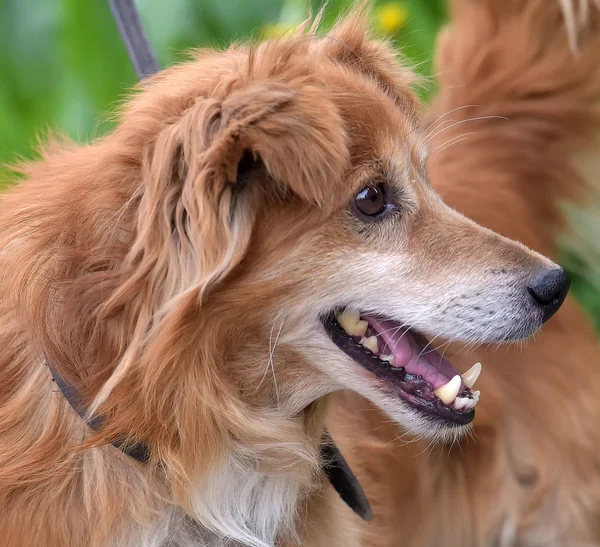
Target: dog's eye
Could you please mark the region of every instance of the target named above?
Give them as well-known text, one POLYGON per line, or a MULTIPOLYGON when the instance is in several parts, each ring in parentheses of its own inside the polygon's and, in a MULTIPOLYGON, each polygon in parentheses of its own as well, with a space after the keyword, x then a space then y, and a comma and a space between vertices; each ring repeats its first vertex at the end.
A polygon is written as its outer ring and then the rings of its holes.
POLYGON ((385 191, 381 185, 369 185, 363 189, 356 195, 355 200, 356 207, 361 214, 371 217, 376 217, 385 212, 386 208, 385 191))

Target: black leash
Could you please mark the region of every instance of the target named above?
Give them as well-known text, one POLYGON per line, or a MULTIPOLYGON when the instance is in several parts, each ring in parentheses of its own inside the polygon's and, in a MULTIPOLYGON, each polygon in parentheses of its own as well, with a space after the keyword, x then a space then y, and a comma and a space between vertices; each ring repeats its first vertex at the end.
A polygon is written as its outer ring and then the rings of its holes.
POLYGON ((158 72, 160 68, 152 50, 146 38, 143 27, 133 0, 109 0, 110 7, 114 18, 116 22, 132 63, 135 69, 138 79, 141 80, 154 73, 158 72))
MULTIPOLYGON (((144 33, 141 21, 133 0, 109 0, 110 7, 138 77, 140 80, 159 71, 158 64, 144 33)), ((326 430, 325 429, 322 441, 321 452, 324 473, 345 503, 364 520, 372 520, 372 511, 365 494, 356 477, 326 430)), ((50 362, 46 361, 54 381, 74 411, 85 421, 87 411, 77 390, 56 372, 50 362)), ((147 463, 152 455, 149 447, 143 444, 130 444, 125 441, 119 440, 111 443, 117 448, 140 463, 147 463)), ((87 422, 91 429, 98 431, 105 422, 104 416, 98 416, 87 422)))

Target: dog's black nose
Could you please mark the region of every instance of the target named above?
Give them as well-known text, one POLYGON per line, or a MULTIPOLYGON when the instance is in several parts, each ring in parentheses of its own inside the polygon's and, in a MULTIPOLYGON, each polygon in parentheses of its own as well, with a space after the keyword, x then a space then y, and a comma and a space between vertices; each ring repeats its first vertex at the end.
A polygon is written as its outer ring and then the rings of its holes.
POLYGON ((568 292, 570 285, 570 279, 564 270, 560 267, 555 269, 545 271, 537 275, 530 283, 528 287, 529 292, 538 305, 542 307, 544 311, 543 322, 548 321, 558 310, 564 301, 568 292))

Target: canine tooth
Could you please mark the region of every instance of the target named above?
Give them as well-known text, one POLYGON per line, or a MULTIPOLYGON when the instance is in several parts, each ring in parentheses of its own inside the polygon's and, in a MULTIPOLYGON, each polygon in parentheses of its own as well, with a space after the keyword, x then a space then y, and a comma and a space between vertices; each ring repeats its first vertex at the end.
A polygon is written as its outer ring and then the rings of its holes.
POLYGON ((379 354, 379 359, 383 361, 387 361, 389 363, 393 366, 394 364, 394 357, 393 355, 389 355, 381 354, 380 356, 379 354))
POLYGON ((370 351, 375 354, 378 354, 378 341, 376 336, 372 336, 365 338, 364 336, 361 341, 361 345, 370 351))
POLYGON ((433 392, 444 404, 448 405, 452 403, 456 398, 459 392, 462 385, 461 376, 456 374, 448 383, 440 387, 433 392))
POLYGON ((347 334, 354 336, 364 336, 368 327, 368 322, 360 319, 360 315, 358 310, 347 308, 343 313, 337 316, 337 321, 347 334))
POLYGON ((480 396, 480 391, 478 390, 472 392, 473 399, 475 402, 476 404, 479 400, 480 396))
POLYGON ((471 399, 467 398, 457 397, 456 398, 454 402, 454 407, 458 410, 460 410, 464 408, 470 403, 471 399))
POLYGON ((480 374, 482 369, 482 365, 478 362, 473 365, 469 370, 462 375, 463 384, 468 388, 472 388, 477 380, 480 374))

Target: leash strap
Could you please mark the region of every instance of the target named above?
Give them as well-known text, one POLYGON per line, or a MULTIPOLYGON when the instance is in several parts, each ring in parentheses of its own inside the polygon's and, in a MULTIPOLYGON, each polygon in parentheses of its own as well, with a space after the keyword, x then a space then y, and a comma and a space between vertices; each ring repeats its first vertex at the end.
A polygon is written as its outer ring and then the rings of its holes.
POLYGON ((352 471, 350 467, 326 430, 325 429, 323 436, 321 448, 321 457, 323 462, 323 471, 336 491, 345 503, 359 516, 366 521, 372 520, 373 516, 371 507, 365 494, 358 480, 352 471))
POLYGON ((116 22, 139 80, 142 80, 148 76, 159 71, 159 65, 145 36, 142 24, 133 0, 109 0, 110 7, 114 18, 116 22))

